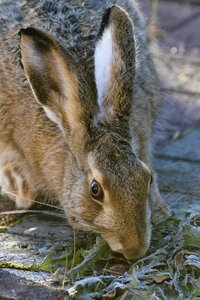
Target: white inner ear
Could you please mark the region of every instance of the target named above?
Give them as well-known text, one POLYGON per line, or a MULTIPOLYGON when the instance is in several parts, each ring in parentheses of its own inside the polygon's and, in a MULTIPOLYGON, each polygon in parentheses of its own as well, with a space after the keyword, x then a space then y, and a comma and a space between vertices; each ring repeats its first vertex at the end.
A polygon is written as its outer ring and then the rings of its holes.
POLYGON ((97 88, 98 98, 98 103, 101 108, 102 106, 103 98, 108 90, 109 89, 110 73, 111 73, 112 57, 113 44, 112 37, 112 29, 110 25, 103 33, 101 39, 97 42, 94 55, 95 75, 95 79, 97 88))
POLYGON ((61 125, 61 122, 58 116, 47 107, 45 106, 43 106, 43 108, 48 118, 52 121, 58 125, 59 129, 63 132, 63 129, 61 125))

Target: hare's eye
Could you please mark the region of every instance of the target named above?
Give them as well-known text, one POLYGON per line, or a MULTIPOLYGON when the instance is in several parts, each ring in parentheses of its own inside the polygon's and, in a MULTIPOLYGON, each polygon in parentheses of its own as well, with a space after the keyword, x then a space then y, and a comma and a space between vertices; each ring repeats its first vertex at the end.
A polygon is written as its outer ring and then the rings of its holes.
POLYGON ((98 184, 96 180, 93 180, 91 183, 90 189, 90 193, 92 197, 96 200, 100 201, 104 201, 103 200, 104 195, 102 187, 98 184))

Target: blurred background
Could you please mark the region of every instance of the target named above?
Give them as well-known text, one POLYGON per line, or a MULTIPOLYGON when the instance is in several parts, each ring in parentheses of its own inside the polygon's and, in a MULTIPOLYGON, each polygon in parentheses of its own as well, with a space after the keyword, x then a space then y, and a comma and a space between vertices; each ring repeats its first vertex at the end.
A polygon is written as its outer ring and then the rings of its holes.
POLYGON ((162 116, 160 119, 158 128, 156 130, 156 142, 164 141, 170 137, 176 136, 186 129, 200 125, 200 0, 140 0, 139 3, 145 17, 148 35, 150 41, 155 63, 161 79, 162 89, 164 97, 164 104, 162 110, 162 116))

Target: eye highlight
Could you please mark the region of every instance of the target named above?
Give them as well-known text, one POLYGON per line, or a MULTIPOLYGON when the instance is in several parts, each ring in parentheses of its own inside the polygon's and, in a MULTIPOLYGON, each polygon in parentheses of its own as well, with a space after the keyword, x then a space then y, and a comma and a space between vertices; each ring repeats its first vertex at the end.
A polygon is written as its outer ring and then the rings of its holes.
POLYGON ((102 201, 103 201, 104 195, 103 189, 102 188, 98 182, 94 179, 93 180, 91 183, 90 188, 90 193, 93 199, 94 198, 95 200, 102 201))

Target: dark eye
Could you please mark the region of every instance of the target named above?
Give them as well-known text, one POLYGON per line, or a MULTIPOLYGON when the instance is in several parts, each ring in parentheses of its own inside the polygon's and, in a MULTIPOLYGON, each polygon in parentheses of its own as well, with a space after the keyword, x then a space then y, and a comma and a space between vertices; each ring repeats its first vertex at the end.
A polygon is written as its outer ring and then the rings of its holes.
POLYGON ((96 200, 100 201, 104 201, 103 200, 104 195, 102 187, 96 182, 98 181, 94 180, 91 183, 90 189, 90 193, 92 197, 96 200))

